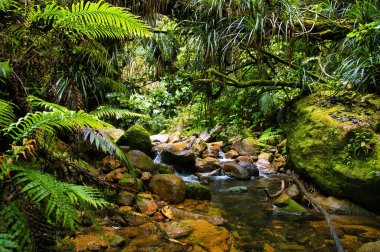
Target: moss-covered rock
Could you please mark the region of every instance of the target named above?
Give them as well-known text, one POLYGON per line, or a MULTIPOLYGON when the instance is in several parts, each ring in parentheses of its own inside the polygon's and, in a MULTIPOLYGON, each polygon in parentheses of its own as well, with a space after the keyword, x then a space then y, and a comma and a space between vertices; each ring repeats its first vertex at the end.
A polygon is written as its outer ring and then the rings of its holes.
POLYGON ((281 194, 272 204, 278 207, 280 211, 292 214, 307 214, 308 212, 305 208, 292 199, 289 195, 285 194, 281 194))
POLYGON ((207 187, 203 185, 196 183, 190 183, 186 185, 186 197, 191 199, 206 200, 211 200, 211 196, 210 189, 207 187))
POLYGON ((369 95, 362 97, 330 97, 320 94, 314 94, 299 101, 295 106, 288 131, 287 145, 288 149, 289 165, 297 171, 310 179, 327 194, 349 199, 375 211, 380 212, 380 155, 380 143, 378 134, 380 129, 380 100, 379 96, 369 95))
POLYGON ((131 127, 130 127, 118 141, 117 144, 120 145, 126 145, 131 147, 131 149, 139 150, 149 155, 151 155, 152 151, 152 146, 149 132, 141 126, 139 125, 135 125, 131 127))

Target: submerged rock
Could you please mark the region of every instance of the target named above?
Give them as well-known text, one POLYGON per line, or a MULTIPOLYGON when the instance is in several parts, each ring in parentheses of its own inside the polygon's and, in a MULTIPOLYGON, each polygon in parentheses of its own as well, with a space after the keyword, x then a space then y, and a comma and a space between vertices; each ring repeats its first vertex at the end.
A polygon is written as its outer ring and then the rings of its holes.
POLYGON ((159 196, 161 200, 167 201, 171 203, 179 203, 183 201, 185 197, 186 191, 186 185, 182 179, 182 178, 172 174, 158 174, 154 175, 150 182, 149 186, 153 192, 159 196))
POLYGON ((375 241, 377 242, 371 242, 363 244, 357 251, 358 252, 376 252, 380 251, 380 241, 375 241))
POLYGON ((245 186, 234 186, 236 187, 231 187, 225 190, 225 192, 230 193, 241 193, 249 191, 247 190, 249 189, 245 186))
POLYGON ((191 199, 206 200, 211 200, 211 193, 209 188, 203 185, 196 183, 190 183, 186 185, 186 197, 191 199))
POLYGON ((332 103, 328 102, 329 97, 318 94, 314 94, 301 100, 296 104, 287 135, 288 156, 290 167, 308 178, 326 193, 337 197, 346 198, 380 213, 380 155, 379 131, 380 119, 378 108, 380 104, 380 97, 373 95, 369 95, 356 102, 350 98, 343 98, 341 103, 332 103))
POLYGON ((165 230, 169 237, 169 238, 176 239, 185 237, 191 234, 194 230, 192 227, 182 222, 172 221, 174 222, 164 223, 160 223, 161 225, 165 230))

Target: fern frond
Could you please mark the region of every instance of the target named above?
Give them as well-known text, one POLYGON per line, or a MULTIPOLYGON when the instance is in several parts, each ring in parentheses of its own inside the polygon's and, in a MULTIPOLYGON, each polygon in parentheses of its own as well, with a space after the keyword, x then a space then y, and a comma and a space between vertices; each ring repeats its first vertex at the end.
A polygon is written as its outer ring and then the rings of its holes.
POLYGON ((6 101, 0 99, 0 129, 2 129, 11 124, 15 119, 15 117, 12 104, 6 101))
POLYGON ((12 236, 8 233, 0 233, 0 251, 7 252, 12 252, 13 250, 13 249, 17 248, 17 244, 13 241, 12 240, 12 236))
POLYGON ((23 210, 22 202, 19 200, 15 200, 8 205, 0 212, 0 216, 4 223, 2 223, 7 230, 7 234, 3 235, 4 240, 3 243, 0 240, 0 252, 1 250, 1 245, 11 247, 8 245, 16 245, 18 251, 33 251, 34 245, 33 238, 30 227, 29 228, 28 218, 26 214, 23 210), (14 243, 9 244, 9 241, 11 241, 14 243), (8 240, 8 242, 5 241, 8 240))
POLYGON ((31 95, 30 94, 27 98, 27 100, 31 105, 33 108, 37 108, 39 107, 43 108, 48 111, 58 111, 65 112, 69 110, 66 107, 53 103, 48 102, 35 96, 31 95))
POLYGON ((126 94, 130 91, 126 85, 120 82, 119 82, 107 77, 102 77, 97 79, 98 83, 102 88, 106 88, 115 92, 120 92, 126 94))
POLYGON ((95 110, 89 113, 92 115, 100 119, 110 117, 115 117, 116 119, 127 118, 142 118, 147 119, 150 117, 143 114, 131 112, 131 111, 125 109, 121 109, 110 106, 100 106, 95 110))
POLYGON ((76 203, 87 204, 96 208, 104 207, 108 204, 101 196, 99 192, 91 187, 75 185, 59 181, 49 174, 22 167, 15 167, 14 165, 13 170, 18 172, 15 177, 17 180, 17 184, 22 184, 23 187, 21 192, 26 193, 31 200, 36 203, 46 203, 45 214, 49 220, 52 214, 55 213, 55 222, 62 222, 63 226, 67 226, 73 229, 78 217, 75 205, 76 203))
POLYGON ((97 118, 82 111, 77 112, 68 110, 68 111, 37 112, 33 113, 28 113, 25 117, 21 118, 15 123, 11 124, 10 126, 5 129, 6 133, 12 137, 15 143, 22 138, 31 136, 35 132, 39 130, 47 131, 45 132, 49 133, 53 133, 57 130, 63 130, 72 131, 78 128, 90 127, 96 129, 102 129, 106 127, 113 128, 113 126, 107 123, 102 121, 97 118))
POLYGON ((49 22, 53 21, 56 26, 64 27, 75 30, 79 33, 86 35, 93 38, 113 38, 122 39, 131 35, 136 36, 148 36, 149 32, 146 25, 138 19, 138 17, 126 11, 125 8, 116 7, 102 1, 96 3, 82 1, 65 8, 54 5, 54 4, 46 6, 44 10, 41 10, 39 6, 31 18, 34 22, 43 19, 49 22))

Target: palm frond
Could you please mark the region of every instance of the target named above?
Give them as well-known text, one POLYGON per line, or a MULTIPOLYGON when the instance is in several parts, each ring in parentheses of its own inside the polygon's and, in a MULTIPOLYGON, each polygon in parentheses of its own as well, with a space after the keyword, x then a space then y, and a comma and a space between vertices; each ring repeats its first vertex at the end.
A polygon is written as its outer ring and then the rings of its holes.
POLYGON ((15 117, 12 104, 6 101, 0 99, 0 129, 2 129, 11 124, 15 119, 15 117))
POLYGON ((20 118, 17 122, 12 124, 5 129, 6 133, 12 137, 15 143, 22 138, 30 136, 37 131, 40 130, 46 131, 48 133, 52 133, 58 130, 63 130, 72 131, 78 128, 90 127, 96 129, 102 129, 106 127, 113 128, 113 126, 100 120, 97 118, 82 111, 77 112, 68 110, 68 111, 37 112, 33 113, 29 113, 24 117, 20 118))
POLYGON ((15 177, 18 184, 22 184, 22 193, 26 193, 31 200, 36 203, 46 203, 45 214, 48 219, 51 219, 52 213, 55 213, 54 219, 56 223, 62 222, 63 226, 67 226, 73 229, 78 216, 75 204, 79 203, 82 204, 87 204, 93 207, 98 208, 104 207, 108 204, 97 190, 87 186, 74 185, 56 180, 52 175, 29 169, 22 167, 13 167, 13 171, 19 171, 15 177))
POLYGON ((52 111, 59 111, 64 112, 68 111, 68 109, 64 107, 57 104, 48 102, 35 96, 31 95, 29 95, 27 99, 27 100, 31 105, 33 108, 37 108, 39 107, 45 109, 43 110, 52 111))
POLYGON ((81 34, 83 34, 93 38, 101 38, 122 39, 131 35, 134 36, 148 36, 149 32, 146 25, 138 19, 138 17, 126 11, 125 8, 116 7, 102 1, 96 3, 81 1, 68 8, 59 7, 53 4, 46 6, 42 11, 39 6, 31 17, 33 21, 45 20, 49 22, 53 21, 56 26, 69 28, 74 30, 81 34))
POLYGON ((127 118, 142 118, 146 119, 150 118, 150 117, 143 114, 132 112, 126 109, 114 108, 116 107, 108 106, 100 106, 95 110, 89 113, 92 115, 100 119, 106 118, 109 117, 115 117, 116 119, 127 118))

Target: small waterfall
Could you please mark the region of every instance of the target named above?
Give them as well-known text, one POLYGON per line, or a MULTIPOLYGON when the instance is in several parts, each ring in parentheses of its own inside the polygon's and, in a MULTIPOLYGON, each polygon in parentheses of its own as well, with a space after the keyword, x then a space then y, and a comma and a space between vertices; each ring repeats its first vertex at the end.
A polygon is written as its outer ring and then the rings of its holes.
POLYGON ((157 154, 153 161, 155 163, 153 164, 158 164, 162 163, 161 151, 157 151, 157 154))
POLYGON ((221 150, 219 152, 219 160, 221 164, 232 162, 235 160, 232 159, 228 159, 225 157, 225 153, 221 150))

